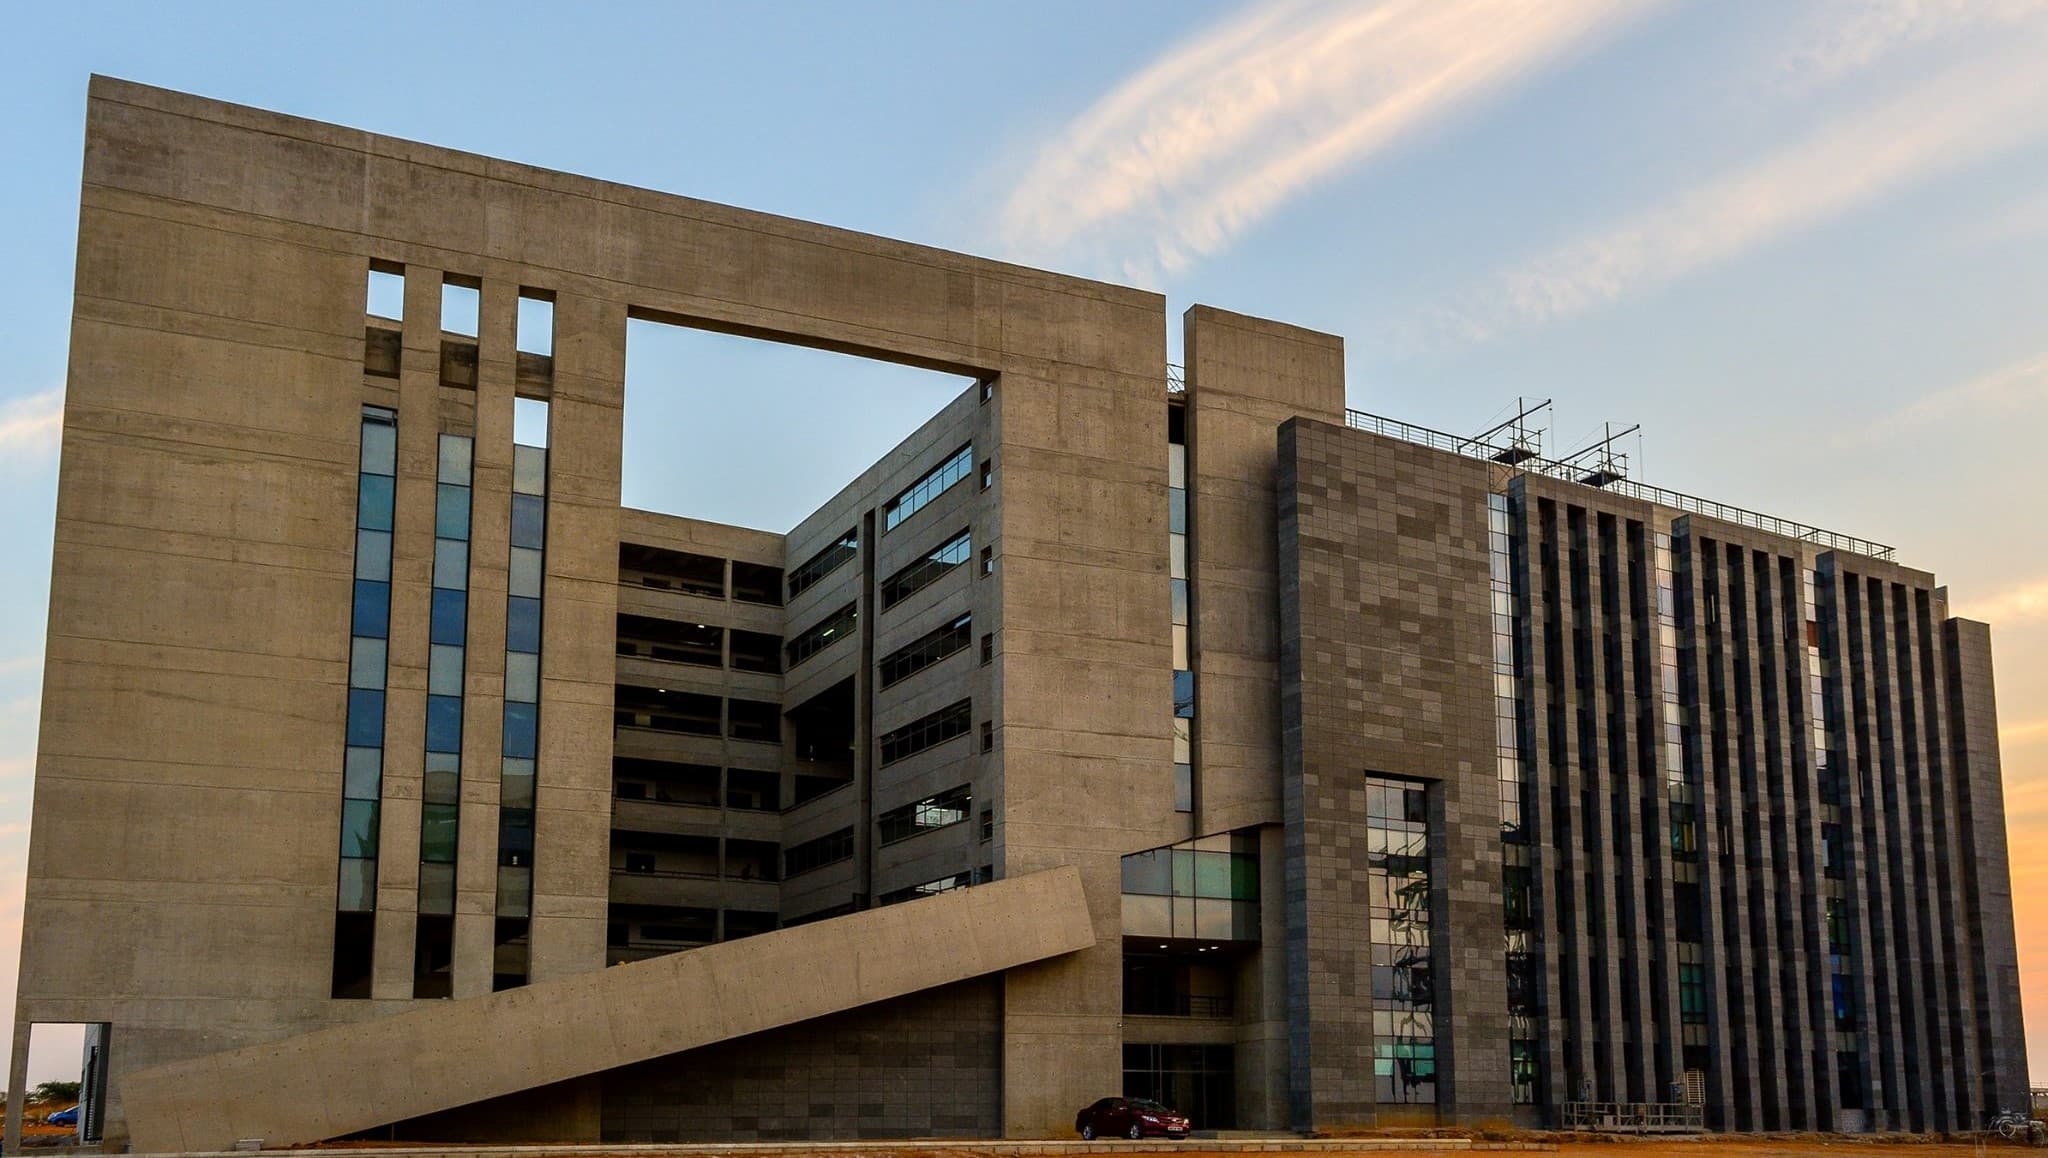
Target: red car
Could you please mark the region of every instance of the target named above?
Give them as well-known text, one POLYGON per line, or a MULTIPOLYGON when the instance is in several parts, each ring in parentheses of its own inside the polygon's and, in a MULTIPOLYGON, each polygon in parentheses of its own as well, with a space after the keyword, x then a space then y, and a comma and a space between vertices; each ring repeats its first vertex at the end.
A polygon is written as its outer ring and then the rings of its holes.
POLYGON ((1124 1137, 1137 1140, 1149 1135, 1162 1135, 1177 1139, 1186 1139, 1190 1124, 1186 1117, 1154 1101, 1119 1097, 1105 1097, 1080 1111, 1076 1117, 1075 1126, 1082 1139, 1092 1141, 1099 1137, 1124 1137))

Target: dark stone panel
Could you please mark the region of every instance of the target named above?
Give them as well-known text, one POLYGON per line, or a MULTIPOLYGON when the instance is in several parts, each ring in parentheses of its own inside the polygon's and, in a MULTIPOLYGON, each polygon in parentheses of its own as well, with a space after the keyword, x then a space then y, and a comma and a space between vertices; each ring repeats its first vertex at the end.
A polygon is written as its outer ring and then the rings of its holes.
POLYGON ((773 1141, 932 1137, 995 1137, 1001 1135, 1001 980, 982 978, 603 1073, 603 1139, 607 1142, 773 1141))

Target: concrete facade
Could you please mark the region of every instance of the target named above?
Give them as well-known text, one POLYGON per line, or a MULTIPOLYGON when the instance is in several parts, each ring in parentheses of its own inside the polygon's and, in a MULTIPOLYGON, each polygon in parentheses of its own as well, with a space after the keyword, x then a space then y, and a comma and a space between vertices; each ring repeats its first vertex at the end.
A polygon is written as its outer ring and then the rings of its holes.
POLYGON ((1070 1134, 1076 1109, 1122 1090, 1173 1100, 1208 1127, 1325 1129, 1413 1123, 1556 1122, 1575 1101, 1654 1101, 1690 1082, 1718 1128, 1955 1128, 2024 1087, 1987 632, 1951 617, 1932 577, 1871 553, 1708 517, 1711 503, 1582 485, 1470 442, 1346 411, 1340 338, 1197 305, 1183 319, 1186 374, 1170 389, 1159 296, 97 78, 92 86, 15 1055, 17 1092, 34 1023, 108 1026, 110 1143, 162 1149, 330 1138, 627 1141, 1070 1134), (958 375, 956 398, 794 528, 760 531, 620 506, 628 319, 822 348, 958 375), (401 318, 365 312, 370 276, 403 277, 401 318), (1389 922, 1428 942, 1389 982, 1389 922), (523 343, 521 301, 552 309, 547 351, 523 343), (440 313, 448 286, 477 293, 475 334, 440 313), (520 434, 516 415, 545 406, 544 446, 520 434), (1909 999, 1946 976, 1968 976, 1938 1003, 1909 999), (1953 1053, 1985 1078, 1958 1081, 1932 1059, 1953 1053))

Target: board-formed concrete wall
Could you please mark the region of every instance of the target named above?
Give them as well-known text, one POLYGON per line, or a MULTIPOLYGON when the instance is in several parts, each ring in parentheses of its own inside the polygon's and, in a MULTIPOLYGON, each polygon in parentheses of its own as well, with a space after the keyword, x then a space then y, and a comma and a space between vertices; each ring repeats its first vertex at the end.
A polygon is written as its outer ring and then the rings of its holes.
POLYGON ((601 967, 605 937, 625 331, 631 312, 991 380, 1001 498, 986 600, 1004 643, 990 703, 1002 783, 998 873, 1077 866, 1101 947, 1005 979, 1004 1130, 1021 1136, 1065 1130, 1074 1107, 1119 1084, 1118 857, 1172 839, 1169 630, 1165 583, 1165 317, 1158 295, 456 152, 98 77, 90 93, 44 701, 16 1033, 18 1070, 32 1022, 105 1022, 113 1026, 110 1137, 121 1138, 124 1076, 147 1067, 395 1014, 410 1006, 415 866, 395 855, 381 881, 373 1000, 330 998, 358 412, 367 400, 402 410, 382 843, 417 848, 434 430, 443 419, 476 431, 477 531, 464 787, 456 928, 458 1002, 488 991, 491 925, 490 865, 498 799, 493 718, 500 705, 504 506, 508 497, 516 298, 528 286, 555 299, 545 627, 531 962, 536 983, 601 967), (481 285, 479 360, 473 392, 439 385, 438 289, 444 273, 481 285), (365 378, 364 280, 371 261, 403 265, 408 284, 398 378, 365 378))

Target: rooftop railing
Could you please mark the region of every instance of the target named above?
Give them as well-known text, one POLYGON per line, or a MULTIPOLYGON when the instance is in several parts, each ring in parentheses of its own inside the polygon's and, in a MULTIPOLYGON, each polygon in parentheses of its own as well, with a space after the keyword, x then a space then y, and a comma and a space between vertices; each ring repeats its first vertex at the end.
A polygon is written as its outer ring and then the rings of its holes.
MULTIPOLYGON (((1597 489, 1665 507, 1795 539, 1822 547, 1882 560, 1892 560, 1896 551, 1889 545, 1622 478, 1614 478, 1597 489)), ((1592 472, 1581 466, 1537 457, 1505 454, 1513 447, 1456 435, 1361 411, 1346 409, 1346 422, 1349 427, 1463 456, 1510 465, 1513 470, 1539 474, 1579 485, 1592 472)))
POLYGON ((1184 368, 1181 364, 1167 363, 1167 390, 1169 394, 1175 394, 1184 393, 1186 389, 1184 368))

